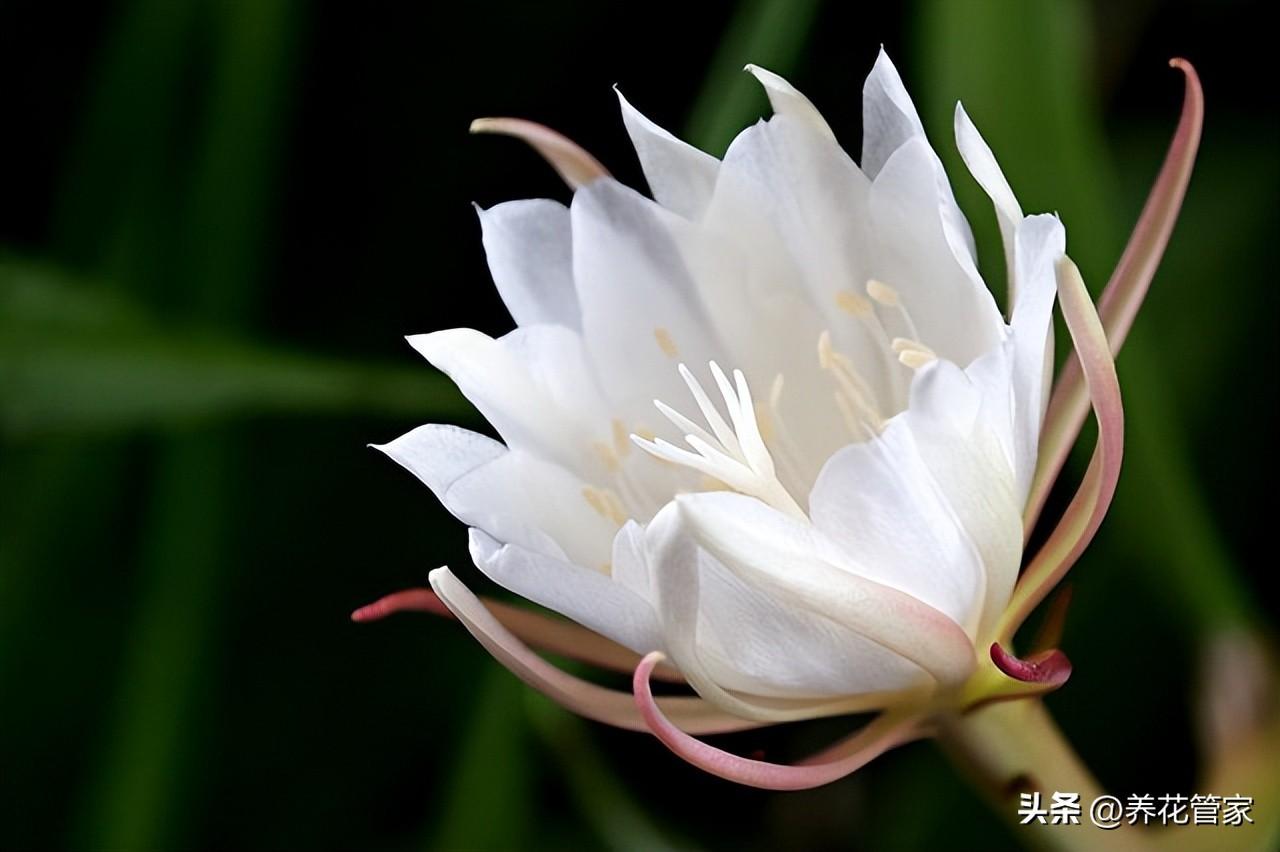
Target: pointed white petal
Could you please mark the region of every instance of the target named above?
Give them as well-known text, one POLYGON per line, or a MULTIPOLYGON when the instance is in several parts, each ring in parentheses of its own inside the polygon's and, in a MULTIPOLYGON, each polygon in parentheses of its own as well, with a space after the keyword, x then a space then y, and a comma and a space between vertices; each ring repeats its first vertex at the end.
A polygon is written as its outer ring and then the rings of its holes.
POLYGON ((937 157, 922 136, 905 142, 888 160, 870 188, 870 208, 878 252, 874 277, 895 287, 918 327, 921 340, 939 355, 963 366, 1002 340, 1003 321, 991 295, 981 279, 949 213, 954 203, 939 196, 937 157))
POLYGON ((831 141, 836 142, 835 135, 812 102, 782 77, 774 73, 753 64, 749 64, 744 68, 755 77, 764 87, 775 114, 791 116, 801 121, 831 141))
POLYGON ((497 341, 472 329, 452 329, 408 337, 409 343, 425 358, 448 375, 512 448, 528 449, 554 459, 570 470, 581 470, 593 460, 581 450, 593 440, 588 430, 609 420, 587 367, 579 335, 563 326, 545 325, 517 329, 497 341))
POLYGON ((580 328, 580 314, 573 282, 569 214, 567 208, 558 202, 542 199, 530 199, 503 203, 486 210, 477 208, 489 267, 498 291, 516 323, 523 326, 545 323, 562 325, 576 329, 580 328))
POLYGON ((1021 292, 1012 314, 1014 406, 1015 466, 1019 504, 1026 500, 1037 464, 1039 436, 1048 399, 1053 362, 1052 339, 1052 312, 1056 291, 1055 265, 1065 252, 1065 230, 1056 216, 1046 214, 1028 217, 1016 227, 1014 265, 1021 292))
POLYGON ((495 582, 512 592, 557 612, 639 653, 648 653, 642 649, 662 649, 663 645, 656 617, 649 603, 603 573, 535 552, 513 544, 504 544, 476 528, 470 531, 471 554, 477 567, 495 582))
POLYGON ((720 162, 714 157, 682 141, 644 116, 629 103, 615 86, 622 112, 625 126, 635 148, 654 199, 668 209, 689 219, 698 220, 712 196, 720 162))
POLYGON ((508 450, 502 444, 486 436, 454 426, 441 424, 427 424, 419 427, 386 444, 373 446, 396 461, 416 476, 441 500, 449 487, 461 477, 505 454, 508 450))
POLYGON ((861 168, 869 177, 874 178, 895 151, 911 138, 924 135, 923 125, 897 71, 886 52, 882 49, 864 85, 863 94, 863 144, 861 168))
POLYGON ((1008 301, 1011 313, 1017 298, 1017 286, 1014 277, 1014 230, 1023 217, 1022 209, 997 162, 993 153, 961 105, 957 102, 955 113, 955 133, 958 149, 969 171, 993 202, 1004 246, 1009 282, 1008 301))

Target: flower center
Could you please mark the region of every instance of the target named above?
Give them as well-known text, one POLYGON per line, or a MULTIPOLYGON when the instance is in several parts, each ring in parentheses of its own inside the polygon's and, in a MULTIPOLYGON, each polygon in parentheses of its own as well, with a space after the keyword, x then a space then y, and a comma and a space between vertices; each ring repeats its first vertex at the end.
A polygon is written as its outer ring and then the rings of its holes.
MULTIPOLYGON (((704 491, 726 487, 754 497, 794 517, 806 520, 807 513, 784 484, 804 488, 804 455, 787 428, 780 411, 783 375, 775 376, 767 400, 755 403, 743 372, 734 369, 732 382, 714 360, 708 365, 727 412, 727 419, 686 364, 677 367, 701 414, 701 422, 688 418, 660 399, 653 402, 660 413, 683 433, 688 450, 650 434, 629 434, 630 441, 658 459, 701 472, 704 491)), ((847 289, 836 295, 838 307, 857 318, 875 342, 876 359, 869 366, 880 373, 879 382, 869 380, 850 357, 834 347, 830 332, 823 331, 817 342, 819 367, 835 382, 832 398, 840 419, 855 441, 875 440, 884 429, 889 417, 904 406, 907 384, 901 366, 916 370, 938 357, 930 347, 920 341, 917 327, 894 288, 876 279, 866 283, 865 295, 847 289)), ((590 501, 603 515, 618 515, 618 505, 605 505, 603 498, 590 501)), ((623 454, 621 423, 614 422, 614 442, 623 454)))
POLYGON ((683 363, 678 369, 700 410, 709 431, 659 400, 655 400, 655 406, 668 420, 685 434, 685 440, 693 450, 683 449, 660 438, 648 439, 632 434, 631 441, 657 458, 697 470, 715 482, 756 498, 794 517, 807 520, 807 515, 779 480, 772 456, 761 433, 754 404, 744 374, 735 369, 733 385, 715 361, 708 365, 727 408, 729 422, 725 420, 699 381, 683 363))

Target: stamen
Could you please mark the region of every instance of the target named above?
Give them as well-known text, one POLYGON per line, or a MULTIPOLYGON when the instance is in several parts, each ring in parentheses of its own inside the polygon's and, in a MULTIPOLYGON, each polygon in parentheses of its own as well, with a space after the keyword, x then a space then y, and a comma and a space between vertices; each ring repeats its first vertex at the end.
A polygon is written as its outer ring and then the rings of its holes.
POLYGON ((583 486, 582 495, 591 508, 603 517, 619 525, 626 523, 628 516, 617 495, 610 490, 596 488, 592 486, 583 486))
POLYGON ((930 348, 917 341, 904 338, 895 338, 892 345, 894 351, 898 356, 900 362, 912 369, 918 369, 935 360, 937 356, 930 348))
POLYGON ((917 350, 911 350, 899 354, 899 361, 908 367, 914 370, 918 370, 933 361, 935 357, 927 353, 921 352, 917 350))
POLYGON ((852 290, 839 290, 835 295, 835 302, 838 308, 853 316, 863 319, 874 316, 874 308, 867 298, 852 290))
POLYGON ((592 442, 591 447, 605 466, 608 471, 612 473, 617 473, 621 467, 620 461, 617 454, 612 447, 602 442, 592 442))
POLYGON ((629 433, 624 424, 620 419, 614 418, 611 422, 612 439, 614 452, 618 458, 625 458, 631 450, 631 444, 628 437, 629 433))
POLYGON ((820 366, 831 373, 837 384, 836 403, 854 435, 868 434, 872 436, 879 434, 885 419, 877 406, 874 392, 858 372, 848 357, 834 350, 828 330, 819 336, 818 353, 820 366))
POLYGON ((902 337, 897 337, 892 340, 891 347, 895 354, 901 355, 904 351, 915 350, 925 353, 933 357, 937 357, 931 348, 916 340, 902 337))
POLYGON ((674 341, 670 333, 666 328, 660 327, 654 329, 653 334, 658 346, 667 357, 674 358, 678 357, 678 350, 674 341))
POLYGON ((887 308, 892 308, 902 320, 909 336, 916 339, 920 337, 919 333, 908 311, 902 303, 899 293, 896 289, 885 283, 876 279, 872 279, 867 282, 866 289, 869 296, 877 303, 887 308))
POLYGON ((769 416, 760 418, 763 430, 766 426, 771 434, 766 434, 766 441, 776 442, 778 448, 777 461, 782 469, 784 481, 801 488, 806 480, 801 471, 803 455, 800 451, 782 415, 780 406, 784 383, 783 373, 778 373, 771 384, 767 406, 769 416))
POLYGON ((872 300, 886 307, 898 307, 900 303, 898 291, 889 285, 876 279, 869 279, 866 285, 866 291, 872 300))

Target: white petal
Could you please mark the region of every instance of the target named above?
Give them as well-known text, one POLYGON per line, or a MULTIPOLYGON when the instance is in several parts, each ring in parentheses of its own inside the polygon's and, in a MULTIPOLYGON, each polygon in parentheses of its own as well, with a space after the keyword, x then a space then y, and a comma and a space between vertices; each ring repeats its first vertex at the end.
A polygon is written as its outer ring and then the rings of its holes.
POLYGON ((948 224, 947 205, 939 196, 935 155, 922 136, 904 143, 889 159, 871 187, 870 206, 878 252, 875 276, 898 290, 920 333, 921 340, 940 355, 963 366, 1002 340, 1003 321, 992 297, 977 272, 970 255, 959 245, 953 228, 948 224))
POLYGON ((580 327, 580 314, 573 282, 569 212, 565 205, 542 198, 504 202, 487 210, 477 209, 482 228, 482 237, 490 270, 498 291, 516 323, 522 326, 544 323, 557 324, 576 329, 580 327))
POLYGON ((589 454, 582 451, 594 439, 591 430, 598 423, 607 429, 608 418, 588 370, 579 335, 563 326, 545 325, 517 329, 497 341, 472 329, 453 329, 408 337, 409 343, 435 366, 445 372, 493 426, 509 446, 534 451, 555 459, 571 470, 587 471, 582 465, 592 462, 589 454))
POLYGON ((1045 214, 1026 218, 1017 226, 1015 237, 1015 269, 1020 291, 1011 320, 1011 332, 1013 337, 1015 466, 1020 505, 1026 499, 1035 470, 1040 430, 1048 400, 1053 357, 1052 346, 1052 310, 1056 293, 1055 263, 1065 254, 1065 230, 1056 216, 1045 214))
POLYGON ((841 543, 866 577, 919 598, 972 632, 977 628, 985 586, 985 572, 979 554, 920 454, 905 415, 898 415, 878 438, 842 449, 827 462, 810 495, 810 514, 816 527, 841 543))
POLYGON ((453 514, 469 526, 478 527, 497 539, 608 574, 614 537, 620 523, 593 508, 586 495, 586 484, 562 468, 523 451, 513 450, 459 478, 442 496, 442 501, 453 514))
POLYGON ((749 63, 744 69, 754 76, 764 87, 775 114, 792 116, 831 141, 836 142, 835 135, 812 102, 782 77, 772 72, 749 63))
POLYGON ((639 653, 662 649, 662 642, 655 615, 649 604, 604 574, 527 550, 517 545, 502 543, 481 531, 472 529, 470 541, 472 557, 477 567, 495 582, 512 592, 557 612, 639 653))
POLYGON ((583 332, 587 349, 610 404, 625 415, 652 417, 652 399, 683 399, 684 385, 675 368, 681 361, 697 366, 721 358, 720 345, 709 325, 691 269, 691 254, 699 250, 692 224, 611 179, 602 179, 576 193, 571 208, 574 237, 574 274, 583 316, 583 332))
POLYGON ((416 476, 441 500, 449 487, 459 478, 505 454, 508 450, 502 444, 486 436, 451 425, 429 424, 419 427, 386 444, 373 446, 399 463, 416 476))
POLYGON ((815 354, 818 337, 829 330, 836 348, 857 363, 874 365, 865 377, 883 399, 895 399, 891 386, 896 382, 905 387, 905 370, 882 354, 882 343, 842 306, 851 294, 857 296, 873 271, 873 252, 868 203, 870 185, 848 156, 832 141, 790 115, 778 115, 741 133, 727 151, 713 201, 703 220, 707 226, 732 237, 734 254, 744 260, 739 274, 703 285, 710 304, 717 305, 713 320, 731 352, 731 364, 742 369, 761 396, 780 373, 785 379, 781 416, 804 454, 801 491, 807 491, 824 459, 850 438, 839 417, 814 416, 815 399, 832 405, 832 377, 821 370, 815 354), (887 362, 892 372, 885 374, 881 365, 887 362))
POLYGON ((701 216, 713 192, 719 165, 716 158, 680 140, 637 111, 615 86, 622 111, 625 126, 635 148, 654 199, 670 210, 684 217, 695 220, 701 216))
POLYGON ((896 69, 882 49, 864 87, 863 113, 864 117, 862 170, 871 178, 876 178, 896 152, 913 140, 922 141, 929 152, 932 166, 931 173, 935 181, 937 202, 944 232, 958 261, 973 278, 977 279, 975 243, 970 228, 956 201, 941 161, 928 144, 921 121, 896 69))
POLYGON ((919 371, 912 386, 910 405, 905 416, 920 458, 980 558, 985 579, 977 637, 987 637, 1008 601, 1020 566, 1022 547, 1021 500, 1016 496, 1012 460, 1002 443, 1001 430, 1009 431, 1012 390, 1009 379, 1009 363, 1002 350, 995 350, 964 371, 949 362, 936 360, 919 371), (970 378, 994 353, 1005 371, 999 381, 983 383, 970 378))
POLYGON ((687 679, 701 695, 738 714, 753 718, 799 718, 813 711, 796 716, 778 708, 775 696, 822 696, 860 694, 901 684, 918 685, 929 680, 918 667, 858 636, 855 632, 809 611, 790 608, 763 591, 734 577, 731 572, 698 546, 674 502, 664 507, 646 529, 646 548, 653 563, 652 570, 666 648, 687 679))
POLYGON ((861 168, 870 178, 874 178, 895 151, 911 138, 924 135, 923 125, 896 69, 882 48, 864 85, 863 94, 863 144, 861 168))
POLYGON ((957 623, 913 596, 868 579, 836 543, 809 524, 793 519, 745 495, 723 492, 684 495, 676 499, 680 513, 697 542, 746 585, 790 609, 808 614, 810 618, 846 628, 883 649, 917 664, 943 683, 958 683, 971 672, 975 657, 969 640, 957 623))
POLYGON ((1023 217, 1022 209, 997 162, 993 153, 961 105, 957 102, 954 121, 957 147, 968 169, 993 202, 1005 250, 1007 271, 1009 276, 1009 305, 1015 304, 1017 289, 1013 274, 1014 230, 1023 217))

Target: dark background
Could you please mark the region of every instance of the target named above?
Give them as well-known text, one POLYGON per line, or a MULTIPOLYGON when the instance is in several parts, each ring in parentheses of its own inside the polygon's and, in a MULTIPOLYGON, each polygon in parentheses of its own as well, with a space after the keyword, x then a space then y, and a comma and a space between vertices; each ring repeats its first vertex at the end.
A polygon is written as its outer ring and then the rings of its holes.
MULTIPOLYGON (((0 847, 89 849, 752 848, 938 849, 1011 847, 1012 837, 929 744, 913 745, 828 788, 783 796, 735 787, 687 768, 651 738, 583 723, 531 696, 456 625, 421 616, 356 627, 346 613, 445 564, 489 593, 467 559, 464 532, 408 474, 367 448, 432 419, 483 427, 451 388, 403 344, 402 335, 464 324, 500 334, 512 325, 489 282, 471 203, 567 194, 552 172, 515 141, 467 136, 472 117, 512 114, 548 123, 583 144, 625 182, 644 186, 609 87, 615 83, 649 116, 720 153, 732 132, 767 110, 740 66, 750 60, 785 74, 822 109, 849 149, 858 152, 861 84, 883 42, 905 76, 998 280, 998 244, 989 208, 953 154, 950 108, 960 97, 994 149, 1027 211, 1059 210, 1072 252, 1096 290, 1105 281, 1158 167, 1178 112, 1182 84, 1165 60, 1183 54, 1201 69, 1209 105, 1202 157, 1174 243, 1121 362, 1130 450, 1115 510, 1072 578, 1077 594, 1065 641, 1076 675, 1049 705, 1108 788, 1155 794, 1195 789, 1194 725, 1202 650, 1229 628, 1265 632, 1277 609, 1269 553, 1276 411, 1277 118, 1271 29, 1262 4, 1195 2, 644 3, 333 3, 167 0, 66 3, 0 3, 0 662, 0 847)), ((841 733, 848 724, 831 721, 727 739, 727 747, 786 759, 841 733)))

